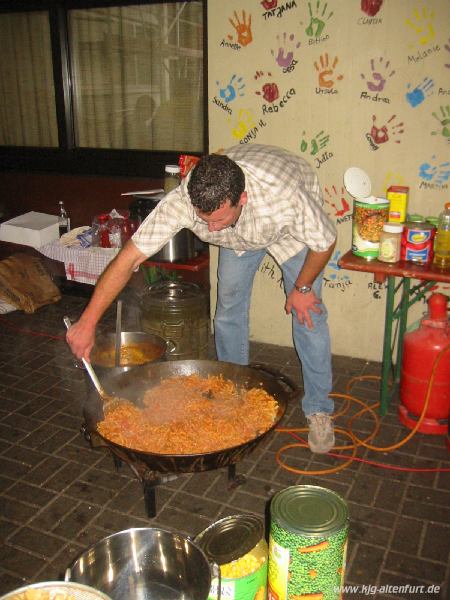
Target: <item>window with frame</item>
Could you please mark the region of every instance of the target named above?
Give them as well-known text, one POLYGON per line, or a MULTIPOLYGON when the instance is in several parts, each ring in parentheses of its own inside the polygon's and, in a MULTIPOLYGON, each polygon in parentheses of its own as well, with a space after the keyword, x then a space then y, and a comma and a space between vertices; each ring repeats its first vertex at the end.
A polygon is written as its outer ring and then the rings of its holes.
POLYGON ((61 2, 51 3, 47 10, 20 10, 0 13, 0 47, 3 58, 0 69, 0 145, 12 151, 46 149, 61 151, 80 159, 85 151, 90 158, 114 156, 115 165, 120 158, 128 165, 139 157, 138 149, 150 152, 156 159, 163 154, 165 161, 170 153, 201 153, 205 151, 204 48, 204 0, 128 2, 61 2))

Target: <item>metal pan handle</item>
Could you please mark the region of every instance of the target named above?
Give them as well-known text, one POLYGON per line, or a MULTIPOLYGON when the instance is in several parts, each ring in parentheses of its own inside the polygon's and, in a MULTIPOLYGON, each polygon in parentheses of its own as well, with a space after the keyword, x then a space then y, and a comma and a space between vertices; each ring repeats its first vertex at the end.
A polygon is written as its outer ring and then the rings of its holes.
POLYGON ((298 387, 289 377, 274 369, 272 369, 266 365, 261 363, 250 363, 249 368, 261 371, 266 374, 281 382, 290 389, 289 399, 295 398, 301 393, 298 387))

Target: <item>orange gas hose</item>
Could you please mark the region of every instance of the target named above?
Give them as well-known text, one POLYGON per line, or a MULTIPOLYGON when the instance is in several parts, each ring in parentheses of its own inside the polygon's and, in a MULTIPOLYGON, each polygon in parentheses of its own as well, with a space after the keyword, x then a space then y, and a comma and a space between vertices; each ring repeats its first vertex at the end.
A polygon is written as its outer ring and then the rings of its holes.
MULTIPOLYGON (((398 449, 408 442, 416 433, 421 425, 427 411, 437 369, 442 358, 450 348, 449 343, 436 355, 433 365, 421 414, 413 429, 400 441, 392 445, 383 447, 375 446, 369 443, 378 432, 381 424, 379 417, 375 410, 380 404, 379 402, 369 405, 349 394, 331 393, 330 397, 346 399, 346 403, 341 411, 334 415, 334 419, 345 414, 350 406, 350 402, 355 402, 364 408, 348 419, 348 430, 335 428, 335 432, 348 436, 354 442, 348 445, 334 446, 333 450, 354 450, 346 462, 336 467, 319 470, 303 470, 288 466, 281 458, 282 454, 289 449, 297 447, 308 447, 300 443, 286 445, 280 448, 276 454, 276 461, 283 468, 294 473, 302 475, 321 475, 332 474, 347 468, 355 458, 357 448, 361 446, 377 452, 388 452, 398 449), (366 412, 370 412, 375 422, 374 430, 363 440, 357 437, 352 428, 353 422, 366 412)), ((346 392, 350 391, 354 382, 366 380, 380 380, 380 376, 359 376, 351 379, 346 386, 346 392)), ((277 432, 292 434, 309 431, 305 428, 276 428, 277 432)), ((330 451, 329 456, 343 456, 332 454, 330 451)))

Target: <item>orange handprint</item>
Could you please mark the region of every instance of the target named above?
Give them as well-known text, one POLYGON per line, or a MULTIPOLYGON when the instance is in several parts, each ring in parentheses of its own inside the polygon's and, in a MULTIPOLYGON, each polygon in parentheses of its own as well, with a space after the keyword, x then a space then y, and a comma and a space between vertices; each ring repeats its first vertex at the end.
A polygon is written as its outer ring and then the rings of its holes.
POLYGON ((239 19, 237 12, 234 11, 235 22, 232 18, 229 18, 230 23, 234 28, 238 36, 237 41, 241 46, 245 46, 252 42, 251 21, 251 14, 248 15, 248 22, 246 22, 246 13, 244 9, 242 12, 242 23, 239 19))
MULTIPOLYGON (((334 85, 334 80, 327 78, 332 76, 338 61, 338 57, 335 57, 330 67, 328 53, 324 53, 324 54, 320 56, 320 67, 315 61, 314 65, 319 74, 319 87, 326 88, 332 88, 334 85)), ((336 77, 337 80, 343 80, 343 74, 336 77)))

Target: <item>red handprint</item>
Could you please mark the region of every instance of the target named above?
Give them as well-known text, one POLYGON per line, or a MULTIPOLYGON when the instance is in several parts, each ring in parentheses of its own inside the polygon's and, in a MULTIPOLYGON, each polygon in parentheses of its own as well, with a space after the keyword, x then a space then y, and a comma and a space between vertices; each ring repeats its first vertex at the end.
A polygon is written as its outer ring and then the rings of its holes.
POLYGON ((277 7, 278 1, 279 0, 263 0, 261 3, 261 4, 264 8, 267 11, 277 7))
POLYGON ((267 83, 262 86, 263 93, 263 98, 268 102, 274 102, 279 96, 279 90, 277 84, 273 83, 267 83))
POLYGON ((344 196, 345 191, 342 187, 340 192, 341 196, 339 198, 339 194, 335 186, 333 184, 332 188, 332 192, 325 187, 325 191, 328 197, 329 198, 325 197, 325 202, 330 205, 334 209, 336 217, 340 217, 345 215, 350 211, 350 206, 344 196), (341 208, 338 208, 337 203, 340 202, 341 208))
MULTIPOLYGON (((403 126, 404 126, 403 122, 395 124, 396 123, 392 124, 392 122, 396 117, 396 115, 392 115, 385 125, 378 127, 375 125, 376 117, 374 114, 372 117, 373 124, 371 128, 370 135, 373 140, 376 144, 380 144, 385 143, 390 140, 389 133, 390 130, 391 135, 398 135, 404 132, 403 126)), ((400 143, 400 140, 395 140, 395 143, 400 143)))
POLYGON ((379 11, 383 2, 383 0, 361 0, 361 10, 369 16, 375 16, 379 11))

